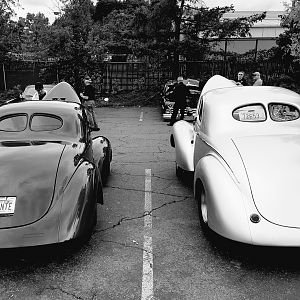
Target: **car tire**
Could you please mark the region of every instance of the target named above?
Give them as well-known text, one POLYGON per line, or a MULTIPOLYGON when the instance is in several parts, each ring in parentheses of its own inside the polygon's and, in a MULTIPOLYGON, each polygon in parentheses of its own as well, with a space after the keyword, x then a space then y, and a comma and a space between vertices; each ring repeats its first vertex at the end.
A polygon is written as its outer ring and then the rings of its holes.
POLYGON ((184 171, 181 167, 180 168, 176 162, 176 175, 179 180, 182 180, 184 175, 184 171))
POLYGON ((112 156, 112 152, 111 149, 105 158, 105 161, 104 159, 101 175, 102 183, 104 186, 107 182, 109 174, 110 176, 111 170, 111 164, 112 156))
POLYGON ((199 217, 200 225, 205 236, 210 239, 211 237, 211 231, 208 225, 208 215, 207 200, 207 196, 204 188, 203 185, 198 183, 197 182, 196 193, 196 198, 198 206, 198 213, 199 217))
POLYGON ((92 213, 92 217, 90 218, 88 223, 84 231, 81 235, 73 240, 71 240, 69 244, 72 249, 76 250, 76 251, 80 249, 89 242, 94 232, 94 228, 96 227, 97 221, 97 203, 95 203, 95 206, 92 213))

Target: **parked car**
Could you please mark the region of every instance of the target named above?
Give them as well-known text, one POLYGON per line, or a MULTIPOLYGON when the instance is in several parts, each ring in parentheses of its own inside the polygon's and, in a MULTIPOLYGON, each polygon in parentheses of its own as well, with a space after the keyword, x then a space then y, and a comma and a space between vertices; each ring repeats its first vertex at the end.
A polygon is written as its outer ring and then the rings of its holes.
POLYGON ((47 95, 46 101, 26 101, 4 105, 0 107, 0 213, 0 248, 10 248, 59 243, 74 240, 82 242, 89 238, 97 221, 97 203, 103 204, 103 185, 110 173, 110 166, 112 158, 112 151, 110 141, 104 136, 96 136, 92 138, 91 133, 85 110, 73 88, 65 81, 55 86, 47 95))
MULTIPOLYGON (((38 92, 35 89, 35 85, 28 85, 20 95, 21 96, 11 99, 7 100, 2 102, 2 105, 7 104, 16 103, 29 100, 33 100, 33 96, 38 92)), ((44 84, 44 89, 47 93, 48 92, 56 85, 51 84, 47 84, 45 86, 44 84)))
MULTIPOLYGON (((36 92, 35 87, 35 85, 28 85, 24 90, 23 94, 22 92, 22 98, 23 96, 24 100, 32 100, 33 97, 36 92)), ((56 85, 50 84, 43 84, 44 88, 45 91, 48 92, 56 85)))
POLYGON ((300 246, 300 220, 299 216, 300 204, 299 197, 300 163, 300 95, 285 88, 266 86, 237 86, 231 81, 218 75, 211 78, 204 87, 198 104, 196 117, 193 124, 183 121, 179 121, 174 124, 171 139, 171 145, 175 147, 176 161, 176 172, 180 177, 186 172, 193 172, 194 196, 198 203, 200 223, 204 231, 208 233, 212 231, 228 239, 250 244, 272 246, 300 246))
MULTIPOLYGON (((187 107, 185 111, 185 120, 193 120, 193 117, 196 111, 197 104, 201 91, 199 87, 199 81, 194 79, 187 79, 183 82, 189 89, 189 95, 187 99, 187 107)), ((163 89, 161 97, 161 103, 163 115, 163 119, 166 121, 171 119, 171 116, 173 111, 173 107, 175 103, 173 97, 173 91, 175 86, 177 82, 176 80, 171 80, 166 83, 163 89)), ((180 117, 179 113, 177 117, 178 118, 180 117)))

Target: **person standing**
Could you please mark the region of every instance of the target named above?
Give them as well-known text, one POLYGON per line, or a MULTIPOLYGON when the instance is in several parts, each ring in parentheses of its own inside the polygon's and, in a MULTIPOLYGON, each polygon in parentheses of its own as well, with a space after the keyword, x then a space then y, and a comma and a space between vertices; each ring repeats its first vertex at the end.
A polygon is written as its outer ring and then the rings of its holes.
POLYGON ((253 86, 261 86, 263 85, 263 81, 262 80, 259 72, 255 72, 251 75, 253 75, 253 86))
POLYGON ((245 77, 245 72, 243 71, 239 71, 237 77, 237 82, 236 80, 237 85, 247 86, 248 85, 246 80, 245 77))
POLYGON ((33 95, 32 100, 42 100, 47 93, 45 89, 44 91, 44 87, 42 83, 41 82, 37 82, 35 85, 35 87, 36 93, 33 95))
POLYGON ((84 83, 85 87, 84 86, 84 91, 80 93, 81 99, 82 97, 82 102, 87 112, 87 116, 89 123, 91 127, 94 131, 99 131, 100 129, 97 124, 94 112, 95 102, 95 89, 92 85, 91 82, 92 82, 90 77, 86 76, 84 79, 84 83))
POLYGON ((175 101, 175 103, 173 107, 173 114, 172 112, 170 123, 167 125, 172 126, 176 121, 176 119, 179 109, 181 114, 180 119, 183 120, 184 118, 185 109, 187 104, 187 97, 189 93, 189 91, 188 87, 184 84, 182 75, 177 78, 177 84, 176 84, 173 92, 173 96, 175 101))

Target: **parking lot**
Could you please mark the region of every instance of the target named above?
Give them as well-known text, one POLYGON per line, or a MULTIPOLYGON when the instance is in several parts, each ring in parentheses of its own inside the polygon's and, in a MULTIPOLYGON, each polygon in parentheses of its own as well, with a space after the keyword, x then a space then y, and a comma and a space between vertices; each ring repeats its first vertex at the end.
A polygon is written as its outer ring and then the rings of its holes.
POLYGON ((51 246, 1 251, 0 299, 182 299, 298 299, 300 294, 299 282, 300 278, 299 249, 288 249, 246 246, 227 242, 219 237, 209 240, 203 235, 199 224, 197 206, 193 197, 192 184, 187 181, 182 182, 178 180, 175 174, 174 149, 170 146, 169 138, 172 128, 162 121, 160 107, 106 108, 95 109, 101 130, 99 134, 109 137, 113 150, 113 155, 111 175, 104 189, 104 206, 98 205, 98 223, 90 241, 80 249, 58 246, 51 246))

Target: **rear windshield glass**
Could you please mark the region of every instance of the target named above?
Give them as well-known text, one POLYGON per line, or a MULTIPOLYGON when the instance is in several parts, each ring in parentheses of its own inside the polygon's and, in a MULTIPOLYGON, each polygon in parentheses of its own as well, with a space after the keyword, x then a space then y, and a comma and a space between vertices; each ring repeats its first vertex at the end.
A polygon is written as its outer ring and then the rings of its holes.
POLYGON ((282 122, 295 120, 299 118, 299 109, 294 106, 289 104, 277 103, 273 103, 269 104, 269 110, 270 116, 273 121, 282 122))
POLYGON ((18 114, 16 115, 11 115, 5 116, 0 119, 0 129, 1 131, 14 132, 19 132, 25 130, 27 123, 27 118, 28 118, 26 114, 18 114))
POLYGON ((238 108, 233 111, 233 118, 239 121, 244 122, 258 122, 265 121, 266 119, 266 114, 265 110, 263 106, 259 104, 254 104, 256 105, 249 105, 241 107, 238 108))
POLYGON ((48 115, 38 114, 34 114, 32 118, 30 124, 30 129, 33 131, 49 131, 56 130, 62 127, 63 123, 62 119, 60 117, 53 115, 48 115))

